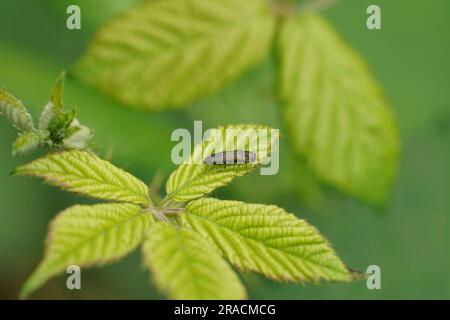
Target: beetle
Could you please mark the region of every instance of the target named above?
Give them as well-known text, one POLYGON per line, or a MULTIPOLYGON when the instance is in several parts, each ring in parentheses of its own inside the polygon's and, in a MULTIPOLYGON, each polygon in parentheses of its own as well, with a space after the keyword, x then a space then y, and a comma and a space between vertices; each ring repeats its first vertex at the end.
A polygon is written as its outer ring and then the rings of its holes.
POLYGON ((242 164, 248 164, 256 162, 256 153, 251 151, 236 150, 232 151, 226 151, 222 152, 214 153, 208 156, 204 160, 205 165, 219 165, 242 164))

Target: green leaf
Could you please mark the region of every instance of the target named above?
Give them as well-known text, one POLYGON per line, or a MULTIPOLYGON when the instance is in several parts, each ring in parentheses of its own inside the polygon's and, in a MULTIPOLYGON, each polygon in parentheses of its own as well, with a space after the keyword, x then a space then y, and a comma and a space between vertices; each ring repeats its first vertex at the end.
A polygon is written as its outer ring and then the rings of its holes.
POLYGON ((62 72, 55 84, 53 88, 50 100, 43 110, 40 117, 39 124, 39 129, 44 130, 49 130, 51 123, 54 127, 57 124, 51 122, 62 122, 64 118, 63 105, 64 84, 65 78, 65 72, 62 72))
POLYGON ((3 114, 13 126, 19 130, 24 132, 28 131, 32 131, 35 129, 34 126, 33 121, 30 115, 27 111, 22 102, 20 101, 11 94, 0 88, 0 114, 3 114))
POLYGON ((52 154, 34 161, 26 165, 17 168, 13 174, 33 176, 44 178, 49 183, 69 191, 96 198, 124 202, 128 202, 144 206, 148 206, 150 203, 147 186, 142 182, 130 174, 106 161, 99 158, 91 152, 74 150, 52 154))
POLYGON ((169 107, 180 107, 190 104, 195 100, 218 90, 264 58, 270 49, 275 20, 271 14, 268 1, 254 0, 185 0, 181 1, 145 1, 106 24, 98 33, 77 65, 75 71, 78 76, 88 83, 125 104, 153 110, 159 110, 169 107))
POLYGON ((58 215, 51 223, 47 237, 45 256, 43 260, 22 288, 21 297, 25 298, 37 289, 50 278, 64 271, 69 265, 76 265, 80 267, 88 267, 94 265, 101 265, 112 262, 131 252, 140 244, 149 225, 154 222, 152 215, 145 212, 138 206, 130 204, 98 204, 93 206, 83 205, 77 205, 67 209, 58 215))
POLYGON ((25 155, 30 153, 36 150, 39 146, 41 139, 41 138, 38 133, 34 132, 24 132, 19 134, 13 146, 13 155, 20 154, 25 155))
POLYGON ((148 230, 147 237, 143 245, 144 264, 151 270, 157 285, 173 299, 188 299, 192 300, 207 299, 215 300, 224 299, 244 299, 246 295, 245 290, 238 277, 235 273, 214 248, 198 234, 188 228, 176 227, 166 222, 158 222, 148 230))
POLYGON ((55 85, 52 92, 49 103, 45 106, 40 118, 39 125, 40 130, 49 132, 49 139, 47 142, 52 150, 66 150, 75 149, 82 150, 87 148, 91 137, 91 132, 89 128, 83 125, 81 125, 76 117, 76 109, 64 113, 63 106, 63 100, 65 76, 65 72, 62 72, 55 85))
POLYGON ((399 138, 392 113, 379 88, 362 59, 339 37, 328 23, 315 14, 303 14, 284 22, 279 36, 278 49, 281 62, 280 75, 280 95, 284 105, 283 114, 297 153, 304 156, 317 175, 346 193, 359 197, 375 204, 382 204, 385 200, 395 174, 398 160, 399 138))
POLYGON ((54 107, 52 103, 50 102, 44 106, 44 108, 41 113, 39 121, 39 126, 38 126, 40 130, 48 130, 51 122, 54 117, 54 107))
POLYGON ((236 177, 244 175, 266 161, 270 155, 275 142, 279 139, 278 131, 265 126, 249 125, 232 125, 211 130, 209 138, 204 140, 198 145, 194 149, 193 153, 189 159, 178 167, 170 176, 166 186, 167 198, 174 201, 183 202, 189 201, 203 196, 220 187, 229 183, 236 177), (208 165, 204 164, 204 158, 210 154, 225 151, 232 151, 235 150, 244 150, 256 152, 257 157, 256 162, 252 164, 238 165, 208 165), (232 139, 236 133, 237 139, 232 139))
POLYGON ((190 227, 201 234, 219 249, 227 260, 240 269, 258 272, 272 279, 298 282, 309 281, 316 282, 320 280, 350 281, 352 277, 350 273, 321 234, 311 225, 278 207, 258 204, 248 204, 236 201, 225 201, 209 198, 204 198, 189 203, 184 214, 180 215, 182 224, 190 227))
POLYGON ((50 102, 52 103, 55 115, 57 113, 58 113, 62 112, 63 108, 64 83, 65 81, 65 72, 63 71, 57 80, 55 85, 54 85, 52 93, 50 98, 50 102))

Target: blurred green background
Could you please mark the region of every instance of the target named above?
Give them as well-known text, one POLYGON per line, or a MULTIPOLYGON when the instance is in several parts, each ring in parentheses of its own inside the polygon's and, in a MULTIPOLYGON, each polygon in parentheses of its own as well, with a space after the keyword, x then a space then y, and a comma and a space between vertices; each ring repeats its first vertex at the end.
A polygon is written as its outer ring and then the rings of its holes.
MULTIPOLYGON (((376 210, 318 184, 291 154, 286 141, 281 141, 281 164, 278 176, 261 176, 255 173, 237 180, 230 186, 215 192, 217 197, 279 205, 314 224, 328 238, 344 261, 351 267, 362 270, 372 264, 380 265, 382 272, 382 290, 368 290, 364 281, 347 284, 323 283, 318 286, 275 283, 252 274, 243 275, 251 299, 402 299, 411 298, 450 299, 450 172, 450 42, 447 34, 450 29, 450 0, 412 1, 406 0, 384 1, 344 0, 323 12, 336 27, 339 33, 365 58, 384 90, 397 116, 403 146, 398 176, 389 202, 384 210, 376 210), (382 30, 370 31, 365 27, 366 9, 369 4, 379 4, 382 10, 382 30)), ((191 129, 195 120, 203 120, 205 128, 224 124, 248 122, 266 124, 281 128, 275 92, 275 69, 273 57, 218 93, 197 103, 183 112, 145 113, 125 108, 85 87, 74 78, 69 78, 66 85, 66 108, 77 107, 81 121, 95 130, 96 151, 149 183, 156 176, 166 178, 174 168, 170 160, 172 130, 182 127, 191 129)), ((51 87, 62 69, 68 69, 82 52, 95 30, 111 16, 133 4, 137 0, 97 0, 93 1, 41 0, 0 0, 0 85, 20 98, 35 116, 48 99, 51 87), (66 7, 77 2, 82 8, 82 31, 70 31, 65 28, 66 7)), ((44 185, 38 180, 9 176, 10 170, 30 159, 11 156, 11 145, 15 137, 15 131, 2 117, 0 124, 0 298, 16 299, 21 285, 41 258, 47 225, 52 217, 67 206, 88 201, 44 185)), ((104 299, 142 299, 163 298, 155 289, 142 265, 138 251, 119 262, 105 267, 83 270, 81 291, 66 290, 64 275, 53 279, 32 297, 42 299, 104 299)))

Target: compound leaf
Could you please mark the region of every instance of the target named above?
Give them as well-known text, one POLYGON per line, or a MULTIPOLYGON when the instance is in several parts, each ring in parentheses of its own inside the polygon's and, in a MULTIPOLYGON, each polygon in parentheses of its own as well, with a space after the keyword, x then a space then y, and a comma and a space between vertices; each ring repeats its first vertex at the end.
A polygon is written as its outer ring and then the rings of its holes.
POLYGON ((35 160, 28 164, 17 168, 13 174, 33 176, 41 177, 51 184, 66 190, 78 193, 83 195, 101 199, 111 200, 119 202, 128 202, 144 206, 148 206, 150 202, 148 195, 148 189, 145 184, 130 174, 106 161, 99 158, 91 152, 85 151, 73 150, 52 154, 42 158, 35 160))
POLYGON ((190 104, 195 100, 218 90, 264 58, 269 51, 274 27, 274 19, 270 12, 268 1, 252 0, 182 0, 180 1, 145 1, 106 24, 98 33, 77 65, 75 71, 78 76, 88 83, 125 104, 153 110, 160 110, 167 107, 180 107, 190 104))
POLYGON ((219 249, 225 258, 240 269, 258 272, 270 278, 278 280, 301 282, 306 281, 318 282, 319 280, 348 281, 352 280, 352 275, 336 255, 328 243, 316 229, 303 220, 297 218, 278 207, 258 204, 248 204, 236 201, 225 201, 209 198, 203 198, 189 203, 185 213, 181 215, 182 224, 190 227, 201 234, 219 249))
POLYGON ((379 88, 362 59, 350 48, 342 40, 328 23, 315 14, 303 14, 286 20, 282 27, 278 43, 280 62, 280 96, 284 104, 283 112, 296 152, 304 157, 319 177, 348 194, 359 197, 374 204, 383 204, 395 174, 398 158, 399 139, 392 113, 379 88))
POLYGON ((167 196, 169 199, 180 202, 186 202, 204 196, 217 188, 227 184, 236 177, 241 176, 249 172, 268 160, 272 151, 275 147, 279 137, 278 130, 263 126, 251 125, 232 125, 211 130, 208 137, 195 147, 193 153, 190 158, 178 167, 170 176, 166 186, 167 196), (252 163, 240 165, 208 165, 204 163, 205 157, 214 153, 235 150, 244 150, 256 153, 256 161, 252 163))
POLYGON ((58 215, 50 225, 49 232, 47 238, 45 255, 43 260, 22 288, 21 295, 24 299, 50 278, 63 271, 70 265, 76 265, 80 267, 86 267, 94 265, 100 265, 114 261, 129 253, 140 244, 149 225, 154 221, 152 215, 143 211, 141 207, 130 204, 99 204, 91 206, 83 205, 77 205, 67 209, 58 215))
POLYGON ((143 245, 144 262, 151 271, 157 285, 173 299, 244 299, 246 295, 245 290, 237 275, 210 244, 193 230, 181 227, 177 227, 165 222, 160 222, 153 225, 148 231, 147 238, 143 245))
POLYGON ((31 131, 35 130, 32 118, 21 101, 19 101, 16 97, 2 89, 0 89, 0 114, 3 114, 14 127, 23 132, 31 131))

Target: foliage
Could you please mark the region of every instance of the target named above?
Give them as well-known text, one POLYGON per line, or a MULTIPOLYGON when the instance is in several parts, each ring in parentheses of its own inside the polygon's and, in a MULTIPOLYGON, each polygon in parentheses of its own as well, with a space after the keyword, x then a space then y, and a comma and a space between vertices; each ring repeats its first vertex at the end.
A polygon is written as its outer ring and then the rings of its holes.
MULTIPOLYGON (((323 180, 350 194, 374 204, 384 203, 396 170, 399 144, 395 122, 378 86, 360 57, 344 43, 324 19, 315 13, 299 12, 284 1, 192 0, 145 1, 108 22, 98 33, 74 69, 75 74, 87 83, 124 104, 154 111, 185 107, 219 90, 265 59, 273 44, 278 58, 278 96, 284 121, 292 142, 291 149, 323 180)), ((78 122, 75 111, 63 111, 64 73, 54 86, 49 102, 43 109, 37 127, 23 104, 8 92, 0 89, 0 111, 19 132, 12 153, 25 154, 41 147, 52 153, 14 170, 14 174, 40 177, 50 184, 89 197, 111 201, 106 204, 76 205, 60 213, 50 225, 44 258, 22 289, 22 296, 27 297, 52 277, 62 272, 71 264, 87 267, 105 264, 121 258, 142 244, 143 259, 159 288, 173 299, 241 299, 246 297, 245 289, 231 266, 243 271, 253 271, 275 280, 298 282, 351 281, 356 277, 342 262, 325 239, 313 226, 276 206, 206 198, 211 192, 262 165, 273 148, 278 136, 272 135, 257 152, 257 162, 240 166, 209 166, 203 163, 204 156, 212 151, 232 151, 231 145, 218 143, 217 138, 227 134, 229 128, 242 130, 239 141, 246 150, 255 143, 245 141, 245 132, 270 127, 251 125, 237 125, 217 128, 195 148, 191 157, 174 171, 167 181, 165 198, 155 203, 145 183, 87 150, 92 131, 78 122)), ((253 138, 259 141, 263 138, 258 135, 253 138)))
POLYGON ((280 86, 280 97, 283 103, 283 115, 293 141, 293 149, 304 157, 319 176, 337 186, 344 191, 358 196, 373 203, 383 203, 393 178, 396 169, 398 144, 396 127, 390 110, 387 106, 378 87, 370 75, 365 64, 337 35, 325 20, 314 14, 304 14, 284 21, 278 41, 278 49, 281 62, 279 74, 280 86))
POLYGON ((307 9, 317 9, 318 5, 303 5, 299 12, 293 1, 273 0, 253 0, 249 1, 229 0, 168 0, 164 1, 144 1, 105 24, 96 35, 74 69, 75 74, 87 83, 127 105, 150 110, 162 110, 186 107, 202 98, 219 90, 250 68, 264 60, 272 44, 276 46, 279 60, 279 74, 278 93, 284 119, 292 141, 291 149, 299 158, 299 162, 305 161, 317 177, 346 193, 376 205, 384 205, 397 168, 399 142, 396 126, 389 107, 382 96, 381 91, 359 56, 347 46, 324 20, 307 9))
MULTIPOLYGON (((63 189, 95 198, 114 201, 109 204, 74 206, 60 213, 50 225, 44 258, 22 289, 22 297, 26 297, 37 289, 49 278, 61 272, 69 265, 74 264, 84 267, 104 264, 117 259, 132 251, 141 243, 145 264, 151 271, 157 285, 172 298, 183 299, 241 299, 246 297, 245 289, 229 263, 244 271, 248 270, 260 273, 272 279, 297 282, 326 280, 349 281, 354 277, 337 256, 326 240, 313 226, 278 207, 232 201, 226 201, 204 197, 216 188, 227 184, 236 176, 242 175, 258 167, 263 161, 259 158, 256 165, 231 165, 213 167, 211 173, 204 163, 184 163, 175 171, 167 184, 168 195, 158 204, 154 204, 144 183, 128 173, 88 151, 71 150, 48 155, 16 169, 15 174, 42 177, 48 182, 63 189), (191 175, 193 179, 182 179, 191 175)), ((241 129, 241 133, 253 129, 261 129, 261 126, 244 125, 217 128, 209 137, 213 137, 219 132, 225 132, 224 140, 228 141, 231 133, 225 129, 241 129)), ((195 148, 191 159, 211 150, 212 140, 206 140, 195 148)), ((255 142, 264 144, 260 150, 273 150, 273 140, 257 136, 255 142)), ((223 143, 221 151, 229 151, 231 146, 223 143)))
POLYGON ((146 231, 151 222, 154 222, 151 215, 145 214, 139 206, 131 204, 100 204, 89 206, 76 205, 65 210, 56 217, 50 225, 47 241, 45 257, 31 277, 27 281, 22 289, 21 296, 26 297, 40 286, 48 279, 56 274, 63 272, 70 265, 86 266, 104 264, 118 259, 137 247, 143 239, 146 231))
POLYGON ((215 91, 264 58, 269 50, 274 27, 274 20, 264 2, 259 0, 237 1, 184 0, 186 1, 149 1, 143 2, 123 15, 110 21, 97 35, 95 40, 76 67, 76 74, 92 85, 126 104, 157 110, 167 107, 179 107, 200 97, 215 91))
POLYGON ((188 228, 181 228, 165 222, 160 222, 152 226, 148 232, 148 237, 143 245, 142 252, 144 256, 144 262, 153 273, 158 286, 172 297, 176 299, 242 299, 246 297, 246 292, 237 275, 214 248, 199 234, 188 228))
POLYGON ((7 119, 19 132, 18 136, 13 146, 13 154, 27 154, 37 150, 40 147, 52 151, 75 149, 83 150, 87 148, 91 137, 91 132, 89 128, 80 124, 76 116, 75 110, 65 112, 63 109, 63 99, 65 72, 63 72, 57 81, 53 89, 50 100, 43 109, 38 122, 38 127, 36 128, 32 118, 21 101, 11 94, 0 88, 0 114, 3 114, 7 119))
POLYGON ((133 176, 105 161, 100 159, 90 152, 75 150, 69 153, 58 153, 52 154, 44 158, 38 159, 26 165, 16 168, 13 173, 23 175, 35 176, 43 178, 49 183, 80 194, 100 199, 111 200, 131 203, 144 206, 149 205, 146 185, 133 176))
POLYGON ((306 222, 297 218, 278 207, 258 204, 248 204, 236 201, 226 201, 209 198, 203 198, 189 203, 185 215, 182 215, 182 224, 190 226, 212 241, 223 255, 234 265, 240 269, 258 272, 272 279, 281 279, 285 281, 311 281, 316 282, 321 279, 342 281, 350 280, 350 274, 343 264, 330 250, 328 244, 318 232, 306 222))
MULTIPOLYGON (((157 171, 162 180, 175 166, 168 160, 173 143, 168 139, 138 139, 143 133, 147 137, 168 137, 174 128, 190 128, 193 119, 202 121, 206 128, 229 123, 261 123, 281 128, 280 171, 275 177, 262 177, 255 173, 234 181, 232 185, 213 192, 215 197, 258 203, 276 204, 314 224, 333 243, 345 262, 361 266, 373 263, 389 267, 389 274, 384 273, 384 289, 376 292, 365 290, 365 283, 308 285, 284 285, 249 274, 244 277, 251 299, 343 299, 380 298, 442 298, 450 295, 449 276, 441 272, 439 281, 435 281, 436 275, 445 265, 450 265, 450 257, 446 252, 450 228, 448 192, 450 188, 449 108, 450 94, 446 87, 450 66, 450 42, 442 41, 442 33, 436 31, 450 28, 450 1, 411 2, 405 15, 403 1, 377 1, 383 12, 383 30, 367 31, 365 24, 367 2, 350 0, 340 1, 322 13, 344 39, 363 56, 385 90, 389 102, 393 105, 402 136, 402 159, 395 190, 382 216, 374 215, 374 211, 343 197, 315 200, 324 210, 318 215, 304 209, 305 199, 294 193, 305 180, 297 169, 286 128, 282 125, 275 94, 276 68, 275 51, 261 64, 222 90, 180 112, 140 112, 126 108, 95 92, 74 77, 66 78, 65 102, 67 108, 76 107, 83 124, 95 130, 95 152, 146 181, 157 171), (421 278, 406 285, 405 279, 421 278), (408 23, 412 18, 422 23, 408 23), (421 41, 407 41, 417 38, 421 41)), ((82 31, 68 31, 65 27, 65 11, 71 0, 18 1, 0 1, 1 20, 0 25, 0 86, 19 97, 33 116, 39 116, 39 106, 44 106, 52 83, 58 73, 75 59, 97 27, 111 16, 111 7, 118 13, 135 0, 78 0, 82 13, 82 31)), ((10 158, 14 129, 0 119, 2 181, 0 238, 2 298, 14 299, 18 291, 18 285, 32 269, 40 257, 44 227, 53 214, 78 202, 79 197, 46 187, 39 188, 35 180, 8 178, 7 171, 24 161, 23 157, 10 158)), ((65 275, 51 281, 31 298, 71 297, 76 298, 158 298, 153 285, 146 290, 145 272, 139 271, 139 251, 109 267, 82 271, 82 291, 64 290, 65 275)))
POLYGON ((236 177, 241 176, 252 170, 257 166, 265 162, 270 154, 272 146, 278 138, 278 134, 273 132, 270 137, 267 137, 267 143, 262 144, 262 147, 257 150, 249 150, 256 152, 257 156, 255 163, 240 167, 232 166, 224 166, 226 167, 198 165, 202 163, 205 155, 224 150, 233 150, 233 144, 237 145, 237 149, 247 150, 251 147, 255 148, 258 144, 259 140, 264 138, 263 135, 259 135, 258 131, 253 136, 250 134, 251 130, 262 130, 265 132, 270 131, 269 127, 252 125, 244 126, 229 126, 210 131, 209 139, 205 140, 195 148, 191 157, 175 171, 171 175, 167 183, 166 191, 168 195, 168 199, 181 202, 189 201, 203 196, 209 193, 213 190, 230 182, 236 177), (221 137, 226 136, 226 129, 240 129, 241 133, 236 141, 230 139, 223 144, 221 137), (251 137, 247 140, 245 137, 251 137))

